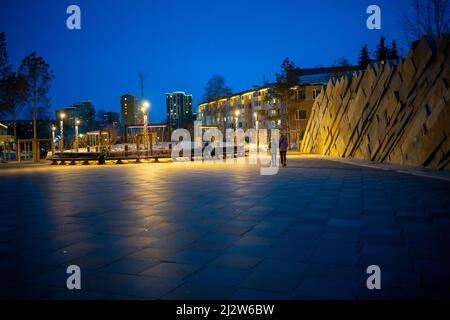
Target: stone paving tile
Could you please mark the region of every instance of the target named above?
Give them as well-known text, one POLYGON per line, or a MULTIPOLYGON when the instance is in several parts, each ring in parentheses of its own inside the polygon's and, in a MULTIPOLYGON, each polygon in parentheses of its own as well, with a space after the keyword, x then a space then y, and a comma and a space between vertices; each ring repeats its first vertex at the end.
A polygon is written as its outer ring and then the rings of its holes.
POLYGON ((277 244, 272 246, 270 252, 265 257, 276 259, 296 261, 299 262, 310 261, 313 250, 311 246, 311 242, 304 241, 306 242, 294 242, 289 245, 281 244, 277 244))
POLYGON ((78 265, 82 270, 96 270, 103 267, 115 262, 119 260, 120 258, 116 256, 106 255, 87 254, 89 255, 87 255, 71 261, 70 263, 74 265, 78 265))
POLYGON ((253 272, 238 285, 238 287, 248 289, 266 291, 284 294, 291 294, 297 286, 301 279, 290 275, 275 273, 257 272, 253 272))
POLYGON ((43 299, 265 299, 370 299, 441 298, 450 297, 450 182, 358 167, 324 160, 304 159, 289 159, 290 166, 275 176, 261 177, 256 166, 190 165, 174 166, 170 164, 95 167, 50 167, 34 172, 0 171, 2 206, 0 214, 0 281, 3 289, 0 296, 43 299), (71 292, 65 289, 66 269, 69 264, 81 265, 83 292, 71 292), (382 291, 370 291, 365 288, 366 267, 373 264, 380 265, 382 273, 382 291))
POLYGON ((84 282, 84 287, 87 291, 91 291, 105 293, 151 299, 158 299, 169 292, 182 284, 181 280, 161 278, 157 277, 130 275, 100 272, 91 275, 86 278, 84 282))
POLYGON ((247 270, 252 268, 259 263, 262 259, 257 257, 238 255, 227 254, 223 254, 218 256, 215 260, 211 261, 210 265, 219 267, 232 268, 247 270))
POLYGON ((9 285, 6 284, 2 284, 2 289, 0 292, 0 299, 5 300, 27 300, 31 299, 36 300, 40 300, 47 299, 51 295, 64 292, 69 290, 58 289, 58 288, 40 285, 34 284, 29 285, 23 284, 18 288, 17 283, 9 285))
POLYGON ((361 285, 362 284, 358 282, 346 281, 341 279, 335 278, 307 277, 302 281, 293 294, 295 296, 306 297, 335 300, 353 300, 357 298, 361 285))
POLYGON ((203 265, 211 261, 217 257, 219 253, 206 251, 205 252, 199 251, 192 251, 184 250, 168 257, 168 258, 163 260, 168 262, 181 263, 196 265, 203 265))
POLYGON ((283 260, 267 259, 258 264, 253 270, 253 272, 258 273, 266 273, 269 277, 273 273, 280 273, 280 274, 296 276, 296 277, 301 276, 304 272, 308 264, 299 262, 283 260))
POLYGON ((128 257, 134 259, 153 259, 166 260, 170 257, 180 251, 178 249, 168 248, 144 248, 129 255, 128 257))
POLYGON ((448 262, 444 263, 439 262, 431 260, 416 260, 414 263, 414 271, 419 273, 421 276, 422 282, 425 287, 440 288, 444 289, 442 290, 450 293, 450 268, 448 268, 448 262))
POLYGON ((360 255, 358 248, 356 246, 347 244, 336 247, 321 247, 316 249, 312 255, 310 261, 317 263, 327 263, 336 265, 340 265, 355 266, 358 262, 360 255))
POLYGON ((399 245, 403 244, 405 241, 404 237, 401 231, 397 228, 388 228, 377 227, 373 228, 366 228, 362 233, 362 243, 373 244, 399 245))
POLYGON ((340 243, 344 244, 355 243, 359 243, 359 242, 361 238, 361 234, 357 233, 351 233, 347 234, 330 232, 326 232, 321 235, 317 240, 319 244, 333 244, 340 243))
MULTIPOLYGON (((383 289, 394 289, 409 288, 413 291, 420 288, 421 284, 421 280, 420 273, 416 272, 409 272, 386 270, 382 270, 381 285, 383 289)), ((362 275, 360 280, 363 282, 367 280, 367 276, 364 271, 362 275)))
POLYGON ((161 263, 148 269, 140 273, 140 275, 158 277, 174 279, 184 279, 190 276, 200 268, 199 266, 185 264, 171 263, 161 263))
POLYGON ((241 221, 233 221, 231 222, 227 222, 214 227, 213 231, 221 234, 232 235, 241 236, 245 234, 250 230, 257 224, 253 222, 241 221))
POLYGON ((138 274, 146 270, 159 264, 161 262, 156 259, 139 259, 125 258, 110 264, 100 269, 102 271, 113 273, 134 274, 138 274))
POLYGON ((52 290, 47 294, 42 297, 43 299, 54 300, 135 300, 140 299, 139 297, 127 296, 123 295, 119 295, 104 293, 95 292, 84 290, 52 290))
POLYGON ((411 257, 416 260, 431 260, 437 261, 448 262, 450 258, 448 254, 448 246, 444 243, 441 242, 433 244, 426 243, 416 244, 411 244, 409 247, 411 257))
POLYGON ((394 287, 384 288, 381 290, 369 290, 363 286, 358 295, 357 299, 364 300, 407 300, 427 299, 431 297, 428 292, 424 290, 415 289, 402 287, 394 287))
POLYGON ((363 270, 361 267, 349 266, 331 264, 313 263, 307 266, 303 273, 304 277, 309 277, 325 279, 339 279, 345 281, 354 282, 361 278, 361 274, 363 270))
MULTIPOLYGON (((34 285, 49 286, 56 287, 64 289, 66 288, 66 283, 68 275, 66 274, 67 267, 60 267, 31 278, 25 280, 24 282, 29 285, 34 285)), ((82 277, 92 274, 92 270, 86 269, 88 270, 82 270, 82 277)))
POLYGON ((213 285, 235 286, 239 283, 249 274, 249 270, 244 270, 232 268, 219 267, 213 266, 207 266, 197 272, 187 279, 189 282, 193 283, 213 285))
POLYGON ((234 245, 230 247, 221 252, 221 254, 225 254, 240 255, 250 256, 254 257, 261 258, 267 257, 271 252, 272 254, 271 246, 267 245, 234 245))
POLYGON ((178 287, 162 297, 163 299, 172 300, 187 300, 185 299, 194 300, 223 300, 230 299, 232 295, 236 292, 236 288, 229 286, 222 286, 202 284, 187 282, 182 285, 178 287))
POLYGON ((285 238, 294 239, 314 240, 318 239, 325 231, 325 226, 323 226, 315 224, 298 224, 294 225, 286 232, 280 237, 285 238))
POLYGON ((193 251, 213 251, 211 252, 221 251, 231 246, 231 245, 240 238, 238 236, 216 234, 212 235, 207 235, 197 240, 186 249, 193 251))
POLYGON ((293 300, 293 297, 291 295, 275 293, 273 292, 261 291, 244 289, 240 289, 234 293, 230 298, 232 300, 263 300, 261 301, 268 300, 293 300))
POLYGON ((249 234, 242 236, 240 239, 235 242, 235 245, 244 246, 269 246, 273 244, 274 240, 273 238, 264 237, 258 236, 247 235, 249 234))

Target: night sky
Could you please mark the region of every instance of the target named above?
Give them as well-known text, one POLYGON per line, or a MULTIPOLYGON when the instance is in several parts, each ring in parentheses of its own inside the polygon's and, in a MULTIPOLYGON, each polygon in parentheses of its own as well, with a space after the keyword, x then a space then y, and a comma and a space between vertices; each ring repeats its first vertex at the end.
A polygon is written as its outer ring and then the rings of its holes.
POLYGON ((50 93, 52 109, 62 108, 82 99, 91 99, 97 109, 120 111, 120 95, 128 92, 140 96, 138 70, 145 74, 145 96, 152 102, 151 121, 161 121, 165 114, 165 93, 171 91, 185 91, 194 95, 195 106, 200 101, 206 81, 214 74, 222 74, 226 79, 228 84, 235 92, 248 89, 255 84, 261 84, 263 77, 271 81, 283 58, 288 56, 300 67, 330 66, 337 57, 347 57, 352 63, 356 63, 360 49, 366 42, 372 52, 382 33, 390 42, 395 38, 403 47, 405 43, 399 20, 409 0, 343 1, 257 0, 128 0, 124 1, 114 0, 1 0, 0 11, 0 31, 6 32, 10 61, 16 69, 24 56, 34 51, 43 56, 52 67, 56 76, 50 93), (382 12, 382 31, 375 31, 366 29, 366 8, 372 4, 380 5, 382 12), (69 31, 66 27, 66 8, 72 4, 80 5, 82 15, 82 30, 69 31))

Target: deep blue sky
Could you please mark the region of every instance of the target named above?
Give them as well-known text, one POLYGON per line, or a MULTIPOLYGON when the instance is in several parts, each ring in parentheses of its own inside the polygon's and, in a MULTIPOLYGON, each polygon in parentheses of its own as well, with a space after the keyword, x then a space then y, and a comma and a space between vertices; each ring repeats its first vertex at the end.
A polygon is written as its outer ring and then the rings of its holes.
POLYGON ((120 111, 120 94, 129 92, 139 96, 138 70, 142 71, 146 77, 145 87, 146 97, 153 102, 152 121, 159 121, 165 117, 165 92, 180 90, 193 94, 195 104, 200 101, 206 81, 214 74, 222 74, 234 91, 246 90, 254 84, 261 84, 263 77, 272 80, 283 58, 290 57, 299 67, 330 66, 336 58, 344 56, 356 63, 360 48, 367 42, 372 52, 382 33, 390 40, 403 41, 403 35, 399 27, 399 19, 409 0, 302 1, 298 0, 128 0, 124 1, 114 0, 2 0, 0 7, 0 31, 6 31, 10 60, 16 68, 24 56, 34 51, 43 56, 52 67, 56 76, 50 93, 53 110, 83 99, 91 99, 97 109, 120 111), (69 31, 66 27, 66 7, 71 4, 80 5, 82 13, 82 31, 69 31), (382 10, 382 31, 371 31, 366 28, 366 8, 371 4, 378 4, 382 10))

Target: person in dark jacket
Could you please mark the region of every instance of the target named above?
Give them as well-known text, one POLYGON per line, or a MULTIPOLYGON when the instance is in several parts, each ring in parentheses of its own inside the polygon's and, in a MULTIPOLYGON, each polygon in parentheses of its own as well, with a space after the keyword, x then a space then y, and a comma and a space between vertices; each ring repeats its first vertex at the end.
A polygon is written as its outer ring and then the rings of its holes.
POLYGON ((281 164, 284 167, 286 167, 286 156, 287 154, 288 142, 285 136, 283 135, 282 135, 279 141, 280 158, 281 164))

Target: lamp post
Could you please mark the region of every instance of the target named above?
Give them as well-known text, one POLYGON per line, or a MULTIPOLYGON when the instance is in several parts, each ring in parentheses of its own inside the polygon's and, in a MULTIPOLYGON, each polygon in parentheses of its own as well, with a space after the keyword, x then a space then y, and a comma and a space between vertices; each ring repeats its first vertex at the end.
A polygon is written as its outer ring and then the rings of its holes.
POLYGON ((237 109, 235 112, 235 130, 239 129, 238 128, 238 120, 240 113, 239 109, 238 111, 237 109))
POLYGON ((53 124, 52 126, 52 142, 51 146, 52 152, 52 156, 56 155, 55 154, 55 134, 56 128, 53 124))
POLYGON ((78 119, 75 122, 75 147, 77 154, 79 151, 79 137, 78 130, 80 122, 78 119))
POLYGON ((64 127, 64 123, 63 121, 65 117, 65 113, 61 113, 60 116, 60 136, 61 134, 59 148, 61 152, 64 151, 64 130, 63 125, 64 127))
POLYGON ((148 151, 148 109, 150 105, 151 104, 147 101, 143 101, 142 103, 141 110, 143 112, 144 130, 144 145, 146 150, 148 151))
POLYGON ((255 124, 255 128, 256 140, 256 144, 258 148, 259 145, 259 141, 258 137, 259 123, 257 115, 257 112, 254 113, 255 124))

